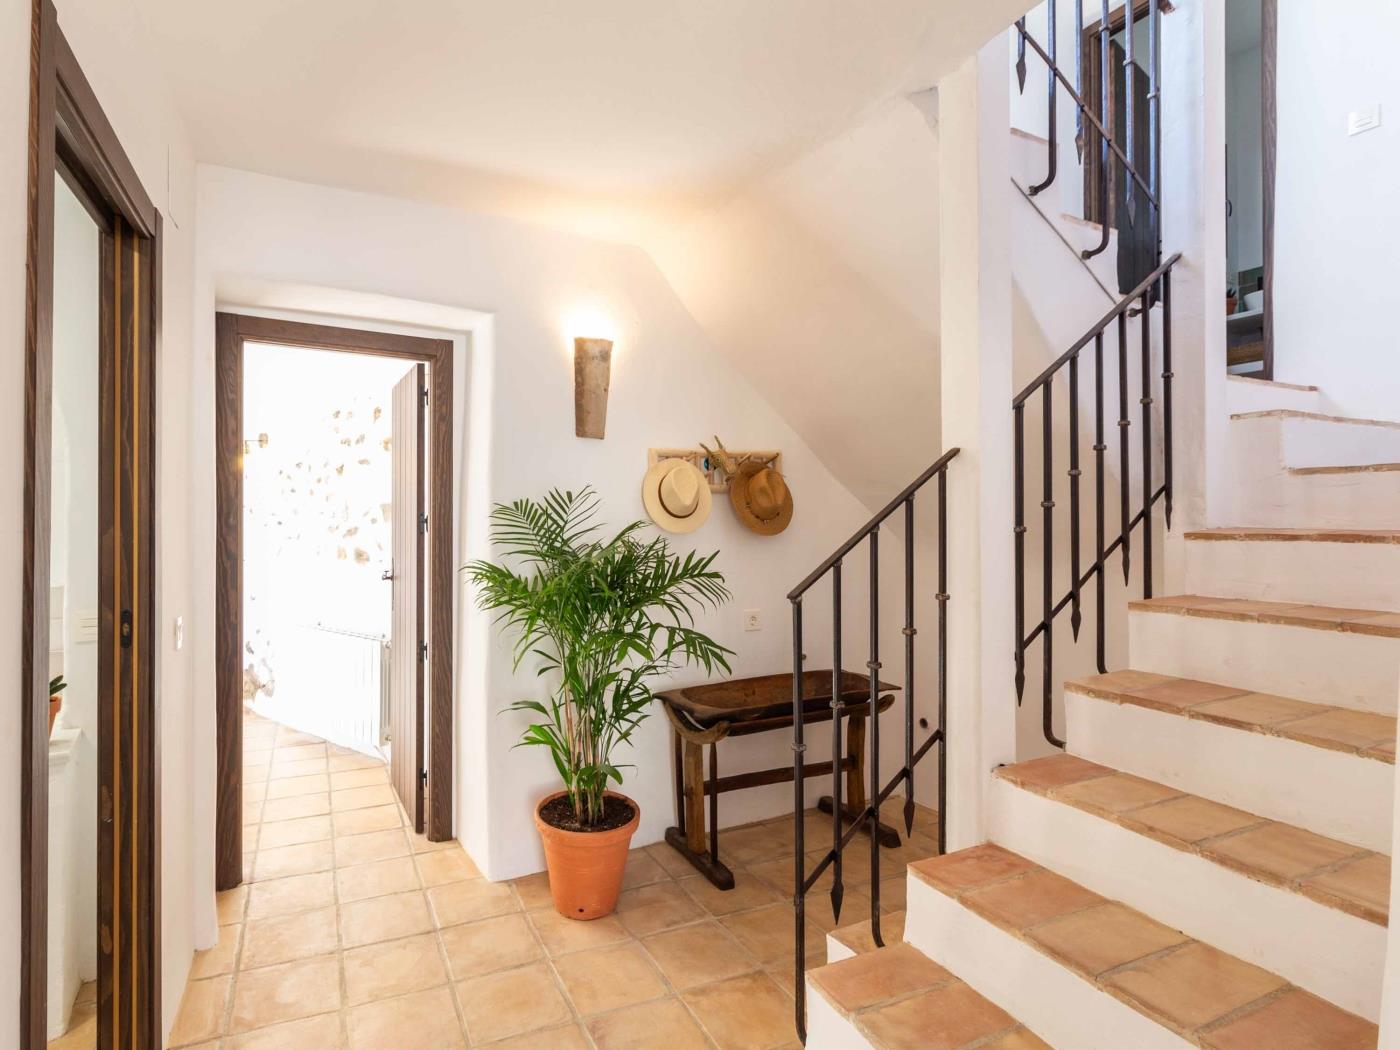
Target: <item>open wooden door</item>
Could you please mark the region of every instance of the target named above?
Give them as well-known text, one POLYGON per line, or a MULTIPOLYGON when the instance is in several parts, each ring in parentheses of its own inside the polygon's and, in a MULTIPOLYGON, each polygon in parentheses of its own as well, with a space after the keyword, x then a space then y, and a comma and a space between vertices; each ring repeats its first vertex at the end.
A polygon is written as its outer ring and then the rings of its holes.
POLYGON ((391 462, 392 466, 391 563, 392 594, 389 736, 391 782, 418 833, 424 831, 424 683, 425 679, 424 580, 427 523, 425 492, 426 367, 418 363, 395 386, 391 402, 391 462))

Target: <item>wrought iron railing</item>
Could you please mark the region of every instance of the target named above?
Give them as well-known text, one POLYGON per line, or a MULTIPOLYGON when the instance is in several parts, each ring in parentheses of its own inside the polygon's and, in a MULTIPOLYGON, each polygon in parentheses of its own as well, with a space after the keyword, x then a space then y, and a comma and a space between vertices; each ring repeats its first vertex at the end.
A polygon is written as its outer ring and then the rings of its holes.
POLYGON ((945 851, 946 728, 947 724, 947 467, 960 451, 954 447, 938 459, 789 593, 793 630, 793 723, 795 850, 794 871, 796 1028, 805 1042, 806 896, 829 869, 832 873, 831 900, 833 916, 839 919, 844 888, 844 852, 856 835, 865 830, 869 840, 871 934, 877 946, 883 945, 880 909, 880 807, 902 785, 905 791, 904 819, 906 835, 914 830, 914 769, 933 747, 940 743, 937 771, 938 851, 945 851), (803 661, 803 603, 810 590, 829 575, 832 597, 831 776, 832 845, 811 871, 807 871, 805 833, 806 744, 804 730, 803 661), (843 802, 843 720, 853 711, 844 700, 850 689, 843 686, 842 655, 842 564, 865 541, 869 549, 868 697, 857 706, 868 718, 868 794, 858 813, 843 802), (882 785, 880 766, 880 694, 885 691, 880 681, 879 540, 881 525, 903 509, 904 614, 903 637, 904 764, 882 785), (916 496, 935 477, 937 530, 936 580, 937 622, 937 725, 920 743, 915 744, 915 598, 916 496))

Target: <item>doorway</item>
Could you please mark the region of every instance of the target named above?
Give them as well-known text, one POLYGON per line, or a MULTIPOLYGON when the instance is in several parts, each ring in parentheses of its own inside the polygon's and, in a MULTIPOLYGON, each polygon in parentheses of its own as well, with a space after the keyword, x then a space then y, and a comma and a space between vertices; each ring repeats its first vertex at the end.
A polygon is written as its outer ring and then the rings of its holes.
POLYGON ((155 690, 155 358, 159 335, 161 221, 61 32, 52 3, 43 3, 33 27, 27 264, 25 486, 24 490, 22 872, 20 1047, 146 1048, 161 1040, 159 777, 158 711, 155 690))
POLYGON ((255 713, 275 711, 277 692, 305 696, 336 688, 330 678, 347 672, 346 664, 356 660, 375 669, 349 685, 361 694, 360 718, 333 704, 310 704, 312 721, 297 727, 321 740, 348 733, 368 750, 387 749, 395 791, 414 828, 436 842, 453 838, 452 813, 452 342, 220 312, 216 317, 217 397, 216 405, 218 518, 216 603, 218 776, 216 846, 218 889, 232 888, 243 880, 243 805, 245 700, 255 713), (332 538, 332 558, 349 562, 348 572, 326 576, 330 588, 376 570, 390 590, 388 658, 376 657, 374 624, 316 623, 303 612, 282 636, 280 655, 273 656, 270 622, 253 610, 248 553, 266 547, 267 535, 253 535, 248 516, 257 499, 274 522, 298 511, 299 501, 334 502, 345 469, 366 479, 377 470, 389 473, 389 506, 361 507, 364 519, 321 522, 324 533, 308 538, 300 527, 275 532, 323 547, 332 538), (372 369, 377 358, 397 378, 388 405, 362 407, 368 415, 355 422, 310 395, 303 397, 303 428, 341 430, 333 440, 351 450, 378 442, 383 455, 291 459, 277 467, 278 434, 249 425, 249 386, 261 359, 357 355, 357 364, 372 369), (384 688, 371 701, 369 678, 384 688))

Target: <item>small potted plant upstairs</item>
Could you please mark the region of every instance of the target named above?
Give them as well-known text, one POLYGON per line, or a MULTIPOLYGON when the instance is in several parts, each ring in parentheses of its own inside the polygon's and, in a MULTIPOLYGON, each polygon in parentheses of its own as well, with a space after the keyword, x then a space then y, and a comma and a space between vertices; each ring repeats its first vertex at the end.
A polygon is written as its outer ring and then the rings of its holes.
POLYGON ((56 719, 61 709, 62 702, 60 694, 66 689, 67 684, 61 674, 52 678, 49 684, 49 699, 48 732, 51 737, 56 719))
POLYGON ((513 652, 516 669, 528 656, 540 660, 539 672, 557 683, 546 700, 520 699, 507 708, 536 716, 517 746, 547 747, 564 786, 537 804, 534 821, 543 841, 553 902, 562 916, 589 920, 609 914, 616 905, 630 842, 640 817, 637 802, 607 787, 622 784, 622 768, 613 756, 649 714, 652 679, 684 665, 728 671, 731 651, 693 627, 697 608, 718 606, 730 597, 722 575, 712 567, 717 555, 675 554, 662 536, 646 537, 644 521, 632 522, 608 538, 597 523, 598 497, 587 487, 579 492, 551 491, 543 500, 497 505, 491 515, 491 541, 517 568, 479 560, 466 566, 467 577, 478 587, 478 606, 499 612, 497 622, 517 635, 513 652))

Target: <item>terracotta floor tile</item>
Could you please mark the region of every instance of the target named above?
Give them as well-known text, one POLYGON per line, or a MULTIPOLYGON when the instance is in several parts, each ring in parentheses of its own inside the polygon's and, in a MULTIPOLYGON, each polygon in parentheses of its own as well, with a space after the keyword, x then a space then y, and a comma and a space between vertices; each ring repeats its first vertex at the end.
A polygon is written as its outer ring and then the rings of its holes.
POLYGON ((1158 684, 1127 691, 1137 704, 1171 712, 1181 711, 1199 704, 1220 700, 1239 695, 1245 691, 1237 687, 1181 678, 1158 684))
POLYGON ((397 804, 397 797, 394 791, 387 783, 333 790, 330 794, 330 806, 333 812, 338 812, 397 804))
POLYGON ((262 824, 259 840, 259 848, 272 848, 329 839, 331 835, 331 822, 329 817, 322 815, 262 824))
POLYGON ((678 999, 668 998, 631 1007, 590 1020, 587 1027, 598 1050, 653 1050, 657 1045, 658 1033, 664 1033, 665 1050, 710 1050, 711 1045, 684 1005, 678 999))
POLYGON ((641 942, 666 978, 679 991, 753 971, 759 967, 758 960, 736 940, 732 934, 717 922, 709 921, 694 924, 650 936, 641 942))
POLYGON ((579 1014, 586 1016, 617 1009, 664 996, 669 992, 647 954, 635 942, 568 955, 554 961, 554 968, 579 1014))
POLYGON ((1121 773, 1077 783, 1052 791, 1052 797, 1068 802, 1080 808, 1099 814, 1114 815, 1179 796, 1182 792, 1162 784, 1121 773))
POLYGON ((1003 767, 996 774, 1024 788, 1043 792, 1093 778, 1111 774, 1113 770, 1070 754, 1056 754, 1003 767))
POLYGON ((323 758, 313 758, 304 760, 275 762, 269 767, 268 776, 272 780, 323 774, 327 772, 327 760, 323 758))
POLYGON ((1394 765, 1396 761, 1396 741, 1392 740, 1364 750, 1363 754, 1369 757, 1376 758, 1394 765))
MULTIPOLYGON (((904 934, 906 914, 901 910, 882 912, 881 927, 882 945, 876 946, 871 929, 871 924, 868 919, 859 923, 843 926, 835 931, 831 931, 830 935, 857 954, 864 954, 875 951, 879 947, 890 947, 904 942, 904 934)), ((823 958, 822 966, 827 962, 823 958)))
POLYGON ((400 828, 339 837, 334 840, 334 849, 337 866, 342 867, 384 860, 394 857, 408 856, 410 852, 407 838, 400 828))
POLYGON ((1189 940, 1185 935, 1115 902, 1049 921, 1028 931, 1026 936, 1059 961, 1084 974, 1094 977, 1116 967, 1189 940))
POLYGON ((1034 863, 993 844, 987 844, 915 863, 909 870, 936 887, 949 892, 958 893, 985 885, 1029 871, 1037 867, 1034 863))
POLYGON ((406 856, 371 863, 339 868, 335 874, 339 902, 346 903, 420 889, 418 876, 412 859, 406 856))
POLYGON ((512 914, 442 929, 440 936, 454 980, 460 980, 526 964, 543 958, 544 953, 524 915, 512 914))
POLYGON ((439 886, 427 891, 427 898, 431 904, 435 921, 440 928, 510 913, 518 910, 516 898, 507 883, 492 883, 482 878, 439 886))
POLYGON ((1396 718, 1358 710, 1333 709, 1294 721, 1280 728, 1279 732, 1291 738, 1328 748, 1344 750, 1356 750, 1392 742, 1396 739, 1396 718))
POLYGON ((749 974, 685 992, 682 997, 720 1050, 768 1050, 790 1044, 796 1037, 793 1001, 766 974, 749 974))
POLYGON ((850 1014, 885 1001, 942 985, 953 980, 953 975, 909 945, 901 944, 851 958, 823 967, 810 975, 810 980, 829 1001, 844 1013, 850 1014))
POLYGON ((1240 728, 1254 729, 1273 726, 1317 713, 1319 705, 1277 695, 1257 693, 1244 693, 1227 699, 1201 704, 1191 710, 1192 717, 1240 728))
POLYGON ((540 873, 512 880, 510 884, 514 889, 523 909, 529 911, 541 908, 553 908, 547 872, 540 873))
POLYGON ((529 966, 459 982, 456 986, 468 1032, 475 1045, 544 1028, 556 1027, 570 1020, 571 1013, 546 964, 533 964, 529 966))
POLYGON ((706 878, 699 876, 681 879, 678 883, 687 895, 711 915, 724 915, 773 903, 782 899, 782 895, 767 883, 745 869, 734 868, 735 886, 729 891, 719 890, 706 878))
POLYGON ((254 881, 263 881, 330 870, 335 865, 335 855, 330 840, 314 842, 259 850, 254 865, 254 881))
POLYGON ((967 907, 1005 928, 1019 931, 1057 917, 1105 903, 1104 898, 1061 876, 1043 869, 1032 871, 1021 877, 969 892, 961 898, 967 907))
POLYGON ((353 1050, 404 1050, 420 1047, 436 1050, 461 1050, 466 1044, 449 989, 445 987, 380 1001, 352 1008, 348 1014, 348 1025, 353 1050))
POLYGON ((448 982, 447 970, 443 964, 436 935, 426 934, 399 940, 377 943, 346 951, 343 957, 345 987, 348 1004, 355 1005, 443 985, 448 982))
POLYGON ((620 896, 617 907, 617 916, 630 933, 638 937, 692 922, 705 917, 705 912, 674 882, 667 882, 625 891, 620 896))
POLYGON ((330 782, 330 790, 343 790, 348 788, 372 786, 389 783, 387 768, 381 764, 374 767, 364 769, 343 771, 329 774, 330 782))
POLYGON ((319 908, 333 900, 334 884, 331 872, 318 872, 255 883, 251 884, 247 916, 249 920, 266 918, 319 908))
POLYGON ((1261 818, 1196 796, 1187 796, 1131 811, 1120 816, 1124 824, 1173 845, 1185 846, 1260 823, 1261 818))
POLYGON ((416 891, 362 901, 342 906, 340 913, 341 941, 346 948, 428 932, 434 927, 423 893, 416 891))
POLYGON ((880 887, 880 904, 883 912, 904 912, 906 905, 907 883, 907 872, 898 876, 881 880, 880 887))
POLYGON ((1238 1009, 1286 986, 1287 982, 1275 975, 1201 943, 1192 943, 1179 950, 1146 961, 1108 976, 1105 981, 1155 1019, 1182 1034, 1187 1034, 1238 1009))
POLYGON ((329 794, 314 793, 290 796, 266 801, 263 805, 259 820, 267 822, 278 822, 328 814, 330 810, 329 794))
MULTIPOLYGON (((841 926, 867 919, 871 913, 871 901, 867 894, 847 880, 843 894, 840 915, 834 912, 830 893, 810 894, 807 899, 806 910, 807 921, 826 933, 841 926)), ((784 900, 782 906, 792 913, 791 904, 784 900)))
POLYGON ((954 1050, 1016 1026, 1015 1020, 960 981, 862 1014, 858 1020, 858 1028, 876 1039, 882 1050, 954 1050))
POLYGON ((1123 669, 1066 682, 1066 688, 1092 695, 1114 695, 1131 690, 1159 685, 1171 680, 1171 676, 1129 669, 1123 669))
POLYGON ((335 907, 328 907, 286 916, 250 921, 245 929, 240 964, 240 969, 250 969, 283 963, 336 951, 339 943, 335 907))
POLYGON ((266 786, 266 796, 268 800, 318 793, 328 793, 330 786, 328 777, 324 772, 300 777, 284 778, 269 782, 266 786))
POLYGON ((1377 1047, 1378 1035, 1376 1026, 1301 990, 1293 989, 1261 1008, 1205 1034, 1201 1045, 1212 1050, 1368 1050, 1377 1047))
POLYGON ((309 738, 304 744, 284 746, 280 740, 273 761, 295 761, 327 757, 327 747, 324 741, 309 738))
POLYGON ((720 858, 728 864, 742 866, 792 854, 795 838, 790 826, 785 835, 782 829, 764 824, 756 824, 734 829, 720 829, 720 858))
POLYGON ((455 848, 420 854, 414 858, 423 887, 428 888, 460 881, 479 878, 482 874, 463 849, 455 848))
POLYGON ((1024 1028, 1020 1028, 1014 1031, 1001 1036, 982 1046, 979 1050, 1053 1050, 1053 1048, 1029 1030, 1024 1028))
POLYGON ((346 1050, 347 1044, 339 1014, 331 1013, 265 1027, 227 1040, 224 1044, 225 1050, 306 1050, 313 1047, 317 1050, 346 1050))
POLYGON ((527 917, 551 956, 562 956, 573 952, 606 946, 628 940, 630 935, 615 914, 590 921, 579 921, 559 915, 551 906, 529 912, 527 917))
POLYGON ((1202 848, 1202 855, 1257 877, 1263 875, 1274 881, 1290 882, 1302 876, 1362 852, 1355 847, 1286 824, 1270 823, 1259 828, 1212 843, 1202 848))
POLYGON ((624 871, 622 889, 632 889, 669 879, 670 876, 652 856, 643 849, 634 849, 629 852, 624 871))
POLYGON ((354 753, 332 754, 328 760, 328 768, 331 773, 377 768, 382 768, 385 764, 380 760, 365 755, 354 753))
POLYGON ((223 925, 243 921, 246 909, 249 887, 245 884, 216 894, 216 907, 218 924, 223 925))
POLYGON ((660 841, 643 848, 670 876, 678 878, 696 874, 696 870, 689 861, 668 844, 660 841))
POLYGON ((277 1023, 338 1009, 341 1005, 340 966, 338 958, 332 955, 319 957, 260 969, 240 971, 235 989, 228 1033, 235 1034, 277 1023))
MULTIPOLYGON (((765 964, 795 958, 795 937, 794 914, 790 904, 780 903, 754 910, 723 917, 719 921, 756 959, 765 964)), ((816 924, 808 923, 805 933, 805 946, 808 951, 819 950, 824 944, 824 932, 816 924)))
POLYGON ((334 833, 337 837, 387 830, 402 827, 402 815, 397 805, 383 805, 374 807, 336 812, 332 814, 334 833))
POLYGON ((222 1034, 224 1015, 232 981, 229 976, 221 976, 206 980, 191 981, 187 986, 170 1035, 170 1046, 181 1047, 209 1040, 222 1034))
POLYGON ((1358 860, 1345 863, 1335 870, 1304 879, 1302 888, 1310 896, 1362 918, 1384 925, 1388 923, 1390 896, 1391 858, 1378 854, 1372 854, 1358 860))
POLYGON ((216 947, 196 952, 190 969, 189 980, 199 980, 230 973, 234 970, 236 956, 242 933, 243 927, 237 923, 219 927, 219 939, 216 947))

